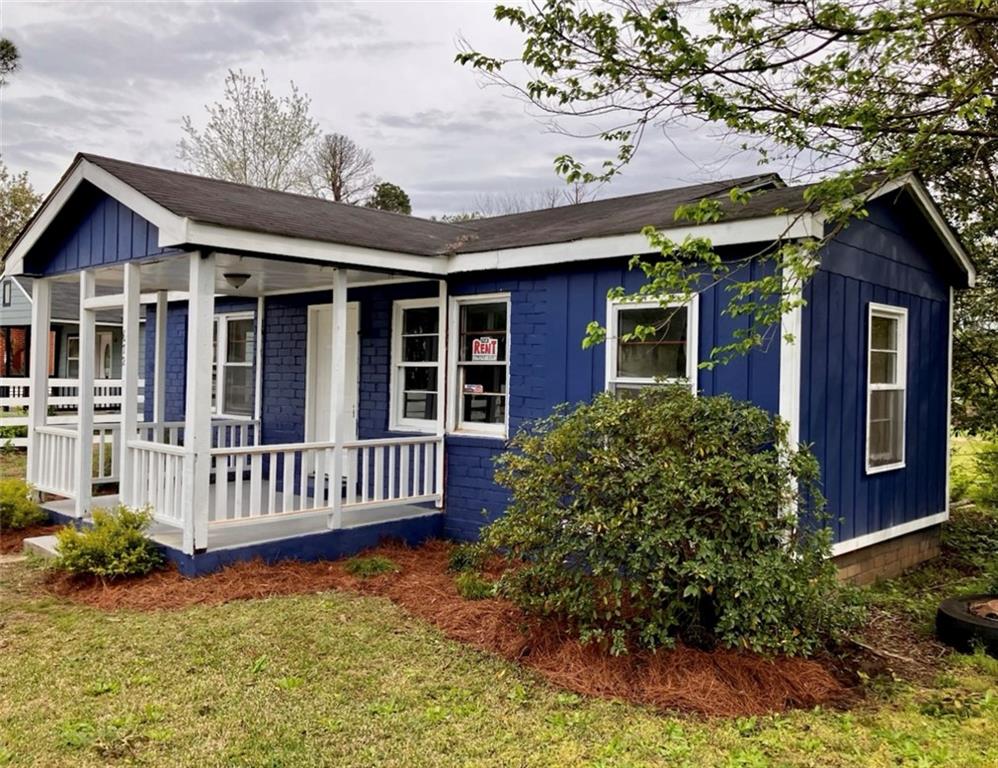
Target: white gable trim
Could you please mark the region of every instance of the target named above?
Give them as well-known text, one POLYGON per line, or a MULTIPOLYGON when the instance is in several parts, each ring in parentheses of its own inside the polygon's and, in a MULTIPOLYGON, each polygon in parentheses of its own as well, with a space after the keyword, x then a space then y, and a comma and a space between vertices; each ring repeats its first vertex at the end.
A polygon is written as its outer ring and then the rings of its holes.
POLYGON ((919 207, 946 246, 952 258, 967 275, 968 285, 972 288, 976 282, 976 269, 964 248, 943 216, 922 182, 913 174, 909 173, 883 185, 870 196, 871 201, 904 187, 912 193, 919 207))
MULTIPOLYGON (((452 255, 450 259, 448 273, 517 268, 636 255, 652 251, 647 238, 640 234, 621 235, 580 239, 575 241, 452 255)), ((716 246, 758 242, 772 242, 781 238, 790 239, 822 236, 824 226, 810 213, 739 220, 695 226, 671 228, 663 230, 675 241, 680 242, 689 237, 707 238, 716 246)))
POLYGON ((182 242, 187 220, 172 213, 111 174, 82 157, 73 169, 61 182, 45 202, 36 217, 24 232, 7 258, 4 273, 10 275, 23 274, 24 257, 50 225, 82 183, 86 180, 158 227, 160 248, 165 246, 164 241, 182 242))

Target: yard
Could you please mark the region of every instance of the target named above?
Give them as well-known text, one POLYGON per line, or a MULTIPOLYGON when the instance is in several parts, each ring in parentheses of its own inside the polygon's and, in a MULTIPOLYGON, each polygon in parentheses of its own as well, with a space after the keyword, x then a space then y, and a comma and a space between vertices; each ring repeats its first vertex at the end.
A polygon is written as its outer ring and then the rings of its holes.
MULTIPOLYGON (((817 710, 754 718, 710 719, 661 713, 628 704, 584 698, 552 687, 522 668, 450 640, 387 599, 340 592, 241 601, 162 612, 103 612, 48 595, 42 587, 43 572, 23 562, 1 566, 0 598, 0 765, 89 766, 120 765, 413 765, 978 766, 998 765, 998 662, 984 657, 948 657, 935 675, 919 681, 880 679, 871 682, 865 699, 847 711, 817 710)), ((937 599, 973 579, 940 563, 873 589, 868 596, 886 619, 909 619, 921 631, 927 631, 937 599)), ((16 458, 3 457, 4 471, 17 473, 16 458)))

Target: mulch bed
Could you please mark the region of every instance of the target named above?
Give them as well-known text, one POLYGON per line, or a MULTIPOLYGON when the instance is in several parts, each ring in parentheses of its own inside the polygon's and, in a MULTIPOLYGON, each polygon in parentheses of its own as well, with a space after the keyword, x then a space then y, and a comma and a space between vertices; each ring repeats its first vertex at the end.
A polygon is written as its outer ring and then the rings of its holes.
POLYGON ((842 706, 858 698, 855 673, 832 662, 788 657, 767 658, 755 654, 729 650, 704 651, 686 647, 614 657, 591 645, 583 645, 555 626, 533 622, 510 602, 502 599, 467 600, 459 596, 447 567, 450 544, 433 541, 415 550, 390 543, 370 552, 388 557, 400 566, 399 572, 363 579, 346 574, 342 561, 310 563, 288 561, 271 565, 258 561, 237 564, 209 576, 188 580, 174 570, 159 571, 146 577, 108 584, 53 574, 47 584, 53 593, 100 609, 153 611, 334 589, 387 597, 413 614, 433 624, 451 638, 522 664, 555 684, 580 694, 625 700, 662 709, 716 716, 754 715, 822 705, 842 706))
POLYGON ((24 539, 39 536, 53 534, 64 526, 58 525, 41 524, 43 525, 33 525, 22 529, 6 530, 0 532, 0 554, 16 554, 22 552, 24 539))

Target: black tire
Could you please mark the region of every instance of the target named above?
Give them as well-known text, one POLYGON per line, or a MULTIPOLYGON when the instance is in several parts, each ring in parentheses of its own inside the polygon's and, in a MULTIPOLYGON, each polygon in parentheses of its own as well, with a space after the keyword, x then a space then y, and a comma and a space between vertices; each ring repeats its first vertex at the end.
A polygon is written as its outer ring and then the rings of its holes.
POLYGON ((940 640, 962 652, 970 652, 977 646, 982 646, 989 655, 998 658, 998 621, 983 618, 969 612, 969 604, 976 601, 993 597, 988 595, 977 595, 964 598, 953 598, 943 601, 937 612, 936 621, 936 633, 940 640))

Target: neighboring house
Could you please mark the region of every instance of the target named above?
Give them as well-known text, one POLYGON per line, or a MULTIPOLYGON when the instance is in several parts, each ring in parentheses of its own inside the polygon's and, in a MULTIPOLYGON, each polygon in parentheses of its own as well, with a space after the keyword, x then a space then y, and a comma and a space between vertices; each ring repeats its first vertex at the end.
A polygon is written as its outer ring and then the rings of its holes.
MULTIPOLYGON (((32 281, 30 277, 4 277, 0 284, 0 378, 27 378, 29 370, 29 356, 31 329, 32 281)), ((57 284, 52 291, 51 325, 48 355, 50 376, 57 378, 76 378, 79 373, 79 310, 78 287, 74 285, 57 284)), ((122 353, 121 311, 112 309, 103 313, 96 328, 96 345, 94 350, 96 379, 120 378, 122 353)))
MULTIPOLYGON (((316 558, 352 552, 390 534, 414 541, 436 534, 468 539, 504 510, 507 495, 492 481, 492 461, 523 421, 547 415, 555 404, 589 399, 596 393, 685 378, 701 394, 731 393, 785 417, 795 438, 814 445, 835 524, 836 552, 850 569, 904 564, 931 553, 939 523, 947 518, 948 411, 953 290, 973 284, 974 268, 920 182, 912 177, 874 191, 867 218, 848 227, 823 252, 820 270, 806 288, 807 306, 784 317, 784 331, 797 335, 707 371, 697 366, 742 323, 721 313, 731 294, 722 286, 708 288, 668 320, 659 345, 618 343, 617 332, 667 318, 659 305, 616 304, 605 297, 611 286, 639 287, 643 276, 627 269, 628 258, 649 248, 639 229, 647 225, 711 238, 725 258, 746 257, 777 238, 821 235, 824 224, 803 203, 803 188, 787 188, 774 176, 743 178, 457 224, 447 224, 188 175, 90 155, 80 155, 5 258, 7 276, 35 276, 34 328, 48 326, 48 298, 64 282, 84 290, 81 336, 93 345, 94 311, 115 305, 122 312, 125 346, 139 337, 139 307, 147 307, 146 356, 125 357, 120 484, 123 502, 153 508, 156 536, 186 574, 250 556, 316 558), (726 212, 719 222, 691 228, 674 222, 676 206, 716 195, 726 212), (585 325, 593 319, 608 323, 611 339, 603 348, 581 349, 585 325), (748 205, 731 204, 726 193, 734 186, 756 190, 748 205), (129 396, 143 374, 147 383, 144 414, 129 396)), ((85 406, 77 430, 46 425, 43 408, 34 408, 28 478, 41 490, 67 498, 48 506, 68 516, 86 516, 93 504, 89 482, 89 445, 77 439, 92 429, 85 406)), ((34 367, 31 378, 44 393, 45 369, 34 367)), ((81 369, 81 393, 94 371, 81 369)))

